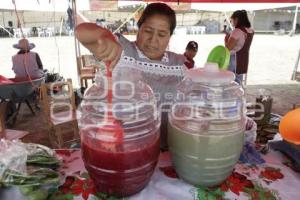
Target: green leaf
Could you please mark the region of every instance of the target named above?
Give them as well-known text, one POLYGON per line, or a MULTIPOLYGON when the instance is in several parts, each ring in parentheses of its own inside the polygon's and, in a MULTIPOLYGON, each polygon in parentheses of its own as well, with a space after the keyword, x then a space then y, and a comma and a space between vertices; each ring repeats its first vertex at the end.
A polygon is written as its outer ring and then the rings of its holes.
POLYGON ((90 178, 89 174, 87 172, 83 172, 80 176, 83 178, 88 179, 90 178))
POLYGON ((21 174, 20 172, 13 170, 6 170, 2 176, 0 180, 0 184, 3 185, 7 186, 16 185, 28 185, 26 186, 32 185, 51 184, 56 184, 58 179, 59 175, 56 171, 50 169, 44 168, 41 168, 37 169, 31 169, 31 170, 28 175, 21 174))
POLYGON ((60 162, 56 156, 51 154, 51 152, 44 149, 39 147, 34 147, 36 148, 36 152, 30 155, 28 155, 26 163, 29 164, 44 166, 47 166, 53 168, 58 167, 60 164, 60 162))
POLYGON ((75 197, 71 194, 66 194, 62 195, 55 195, 50 198, 50 200, 73 200, 74 198, 75 197))
MULTIPOLYGON (((99 192, 95 195, 99 198, 97 199, 104 200, 104 199, 107 200, 119 200, 119 198, 112 196, 109 195, 105 193, 99 192)), ((125 198, 122 198, 122 200, 125 200, 125 198)))
POLYGON ((26 195, 27 194, 31 192, 36 189, 36 186, 20 186, 19 188, 22 194, 26 195))
POLYGON ((40 189, 32 191, 28 194, 24 196, 26 196, 27 200, 46 200, 48 197, 48 191, 44 189, 40 189))
POLYGON ((95 195, 101 199, 106 199, 107 198, 107 194, 105 193, 99 192, 95 195))
POLYGON ((208 193, 208 198, 206 199, 211 200, 216 200, 216 196, 212 195, 213 194, 208 193))
POLYGON ((258 192, 259 198, 261 200, 276 200, 276 198, 274 194, 269 189, 265 188, 262 186, 256 183, 255 185, 254 183, 254 187, 253 189, 249 188, 245 188, 244 191, 249 196, 251 196, 251 193, 254 192, 258 192), (266 193, 269 192, 270 192, 271 197, 266 197, 266 193))
POLYGON ((110 197, 109 196, 107 200, 118 200, 118 198, 111 196, 110 197))
POLYGON ((197 191, 198 191, 197 198, 198 196, 198 200, 206 200, 206 191, 204 191, 204 190, 199 188, 197 191))

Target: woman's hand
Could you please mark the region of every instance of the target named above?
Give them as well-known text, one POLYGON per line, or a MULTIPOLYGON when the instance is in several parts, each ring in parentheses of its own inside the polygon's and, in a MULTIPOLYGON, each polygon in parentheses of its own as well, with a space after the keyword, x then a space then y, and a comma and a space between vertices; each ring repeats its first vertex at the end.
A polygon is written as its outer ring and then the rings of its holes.
POLYGON ((228 42, 230 35, 228 32, 224 32, 225 34, 225 39, 224 37, 225 44, 228 42))
POLYGON ((92 52, 96 58, 105 62, 105 63, 109 63, 111 70, 112 70, 115 65, 116 65, 120 58, 121 57, 122 49, 121 45, 117 42, 114 36, 110 31, 99 26, 93 23, 83 23, 79 25, 78 25, 75 30, 75 34, 77 38, 81 43, 84 46, 92 52))

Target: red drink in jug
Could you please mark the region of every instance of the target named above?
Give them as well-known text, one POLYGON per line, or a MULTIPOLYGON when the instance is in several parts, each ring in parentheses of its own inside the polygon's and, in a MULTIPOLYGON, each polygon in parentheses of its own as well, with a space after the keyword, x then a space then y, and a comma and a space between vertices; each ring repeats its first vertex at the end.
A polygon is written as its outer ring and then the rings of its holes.
POLYGON ((88 137, 92 135, 94 136, 97 132, 97 128, 89 128, 81 130, 82 140, 82 155, 86 168, 95 184, 97 191, 120 197, 129 196, 141 191, 147 184, 155 168, 158 159, 160 148, 159 135, 159 131, 140 137, 129 140, 124 139, 122 142, 115 141, 114 142, 101 140, 94 137, 88 137))

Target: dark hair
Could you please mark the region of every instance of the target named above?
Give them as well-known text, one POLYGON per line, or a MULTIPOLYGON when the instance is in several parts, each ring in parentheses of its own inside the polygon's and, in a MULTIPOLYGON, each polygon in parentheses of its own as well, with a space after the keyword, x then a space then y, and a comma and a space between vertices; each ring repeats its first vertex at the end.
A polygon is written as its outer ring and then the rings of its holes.
POLYGON ((197 52, 198 50, 198 43, 194 41, 191 41, 187 44, 186 49, 187 50, 192 50, 197 52))
POLYGON ((169 21, 170 29, 170 34, 172 35, 176 26, 176 16, 175 11, 166 4, 162 3, 152 3, 148 5, 143 12, 142 15, 138 21, 137 25, 140 28, 142 24, 146 21, 146 19, 156 14, 162 15, 167 17, 169 21))
POLYGON ((238 10, 234 12, 231 17, 232 19, 236 19, 238 20, 237 24, 235 28, 244 28, 242 27, 250 28, 251 26, 251 24, 248 18, 247 12, 244 10, 238 10))

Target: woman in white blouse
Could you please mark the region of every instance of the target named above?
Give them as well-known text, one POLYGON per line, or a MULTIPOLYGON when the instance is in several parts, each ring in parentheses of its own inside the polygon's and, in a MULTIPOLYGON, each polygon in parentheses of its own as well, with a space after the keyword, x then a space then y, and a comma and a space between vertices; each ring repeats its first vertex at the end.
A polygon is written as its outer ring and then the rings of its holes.
MULTIPOLYGON (((184 65, 185 57, 166 50, 167 46, 176 26, 176 16, 174 11, 168 5, 161 3, 152 3, 147 6, 144 11, 138 22, 138 34, 135 42, 131 42, 121 35, 117 34, 113 35, 108 30, 90 23, 80 24, 76 29, 75 34, 79 41, 93 53, 95 57, 103 61, 110 61, 113 68, 118 62, 118 66, 123 66, 130 67, 137 72, 141 73, 143 81, 150 85, 158 98, 159 108, 164 109, 168 109, 174 97, 176 90, 176 85, 183 79, 186 68, 184 65)), ((161 149, 167 150, 167 112, 162 112, 161 139, 161 149)))

